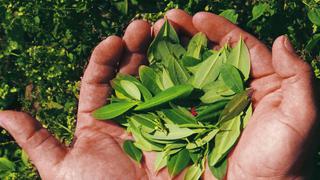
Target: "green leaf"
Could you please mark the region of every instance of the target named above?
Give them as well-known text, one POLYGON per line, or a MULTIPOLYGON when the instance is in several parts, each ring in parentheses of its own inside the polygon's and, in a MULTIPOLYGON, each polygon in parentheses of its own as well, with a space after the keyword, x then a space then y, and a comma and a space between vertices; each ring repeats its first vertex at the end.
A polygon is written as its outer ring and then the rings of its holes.
POLYGON ((143 85, 155 95, 161 92, 161 88, 159 86, 160 82, 160 78, 157 74, 152 68, 145 66, 140 66, 139 71, 139 73, 140 79, 143 85))
POLYGON ((205 92, 203 96, 201 97, 200 98, 201 102, 208 104, 218 102, 218 101, 231 99, 232 97, 235 93, 227 86, 225 84, 223 81, 218 79, 218 80, 208 84, 207 85, 203 87, 203 89, 205 92))
POLYGON ((171 43, 167 42, 167 46, 168 46, 170 52, 174 58, 178 60, 179 59, 180 59, 185 55, 186 51, 182 45, 178 44, 171 43))
POLYGON ((155 107, 162 104, 167 103, 170 101, 190 95, 193 90, 193 87, 190 85, 179 85, 172 87, 165 90, 161 92, 155 96, 151 99, 140 104, 134 109, 136 110, 143 110, 155 107))
POLYGON ((241 75, 238 69, 232 65, 227 64, 223 64, 220 69, 220 74, 223 80, 228 87, 235 92, 238 93, 244 90, 244 83, 241 77, 241 75))
MULTIPOLYGON (((178 44, 180 43, 179 38, 173 27, 169 24, 168 20, 167 19, 159 31, 157 35, 154 39, 150 45, 148 49, 147 56, 150 63, 150 64, 154 64, 155 63, 161 59, 161 56, 158 55, 159 51, 158 46, 160 41, 166 40, 166 41, 174 44, 178 44)), ((161 50, 160 53, 162 53, 161 50)))
POLYGON ((128 0, 123 0, 120 2, 116 2, 115 5, 116 9, 120 11, 120 12, 124 14, 128 14, 128 0))
POLYGON ((171 61, 175 59, 175 58, 170 49, 169 46, 170 43, 164 40, 160 40, 155 48, 155 54, 160 63, 162 63, 165 67, 169 67, 170 66, 172 62, 171 61))
POLYGON ((122 86, 120 82, 121 80, 121 78, 118 78, 118 75, 116 78, 111 81, 111 85, 114 90, 115 90, 115 94, 117 98, 122 99, 130 100, 135 99, 127 93, 122 86))
POLYGON ((222 122, 219 127, 222 130, 216 135, 215 140, 215 145, 212 152, 209 157, 209 165, 212 166, 216 165, 221 159, 223 159, 235 143, 240 135, 241 118, 240 114, 232 119, 222 122))
POLYGON ((169 72, 170 76, 175 84, 185 84, 187 82, 190 77, 190 76, 186 68, 180 64, 180 62, 175 59, 171 58, 172 59, 168 58, 169 64, 167 67, 167 68, 169 72))
POLYGON ((229 56, 228 55, 227 63, 232 65, 239 69, 244 77, 245 81, 246 80, 249 78, 250 70, 250 65, 251 67, 250 61, 250 57, 248 49, 244 42, 242 38, 241 38, 235 47, 233 48, 232 49, 229 56))
POLYGON ((133 101, 135 102, 121 102, 109 104, 98 109, 93 112, 92 114, 95 119, 102 120, 108 120, 114 118, 123 114, 128 111, 139 103, 140 102, 133 101))
MULTIPOLYGON (((201 54, 202 52, 207 46, 208 41, 205 34, 201 32, 200 32, 193 36, 188 45, 187 52, 186 51, 186 56, 189 56, 198 59, 202 58, 201 57, 201 54)), ((201 60, 197 60, 199 61, 201 60)))
POLYGON ((156 159, 154 164, 156 173, 162 169, 167 166, 168 156, 168 154, 164 152, 158 152, 156 156, 156 159))
POLYGON ((149 133, 153 132, 156 128, 158 126, 156 121, 157 117, 156 115, 149 113, 151 114, 136 114, 130 117, 130 120, 137 126, 142 126, 142 129, 147 132, 149 133))
POLYGON ((189 153, 189 155, 193 163, 196 164, 200 163, 201 159, 202 157, 203 159, 203 149, 202 149, 196 148, 198 149, 188 149, 189 153))
POLYGON ((203 169, 202 169, 200 164, 192 164, 194 165, 190 166, 185 175, 184 180, 199 180, 203 172, 203 169))
POLYGON ((235 11, 234 9, 228 9, 226 10, 225 10, 219 14, 219 15, 224 17, 230 21, 235 24, 237 23, 238 15, 235 11))
POLYGON ((176 106, 171 105, 171 108, 169 109, 163 109, 162 111, 167 118, 174 124, 196 124, 197 122, 197 121, 192 115, 188 114, 183 109, 179 108, 176 106))
POLYGON ((141 150, 136 147, 133 142, 134 141, 128 140, 126 140, 123 145, 123 148, 126 153, 134 160, 140 163, 141 159, 142 159, 142 155, 143 155, 141 150))
POLYGON ((227 159, 226 157, 214 166, 209 166, 209 168, 214 176, 219 180, 223 180, 226 175, 227 169, 227 159))
POLYGON ((197 59, 193 57, 189 56, 184 56, 181 60, 184 67, 188 68, 187 69, 191 67, 195 66, 202 62, 200 59, 197 59))
POLYGON ((245 128, 248 122, 251 117, 253 112, 252 103, 250 103, 248 107, 242 120, 242 128, 245 128))
POLYGON ((30 162, 29 164, 29 158, 27 154, 24 150, 22 150, 21 155, 21 159, 23 163, 25 166, 29 166, 30 162))
POLYGON ((168 71, 164 68, 163 67, 162 74, 162 80, 163 88, 166 89, 167 89, 174 86, 174 83, 173 83, 168 71))
POLYGON ((309 9, 308 16, 309 20, 314 24, 318 26, 320 26, 320 8, 318 9, 319 8, 314 8, 310 10, 309 9))
POLYGON ((314 34, 311 39, 310 39, 305 47, 305 49, 309 52, 313 50, 316 46, 318 43, 319 45, 320 39, 320 33, 316 33, 318 34, 314 34))
POLYGON ((134 144, 140 149, 144 151, 161 151, 163 149, 163 145, 156 143, 148 141, 148 140, 141 135, 141 130, 140 132, 141 125, 140 127, 136 125, 131 121, 128 121, 129 125, 130 132, 132 132, 132 134, 135 140, 135 142, 134 144))
POLYGON ((176 154, 170 157, 169 158, 167 164, 168 170, 171 177, 173 177, 180 173, 189 163, 190 161, 190 157, 188 151, 189 150, 184 149, 182 150, 176 154))
POLYGON ((247 107, 251 100, 250 99, 249 95, 251 92, 250 90, 246 90, 244 91, 239 93, 234 96, 228 103, 225 107, 221 114, 219 118, 219 123, 233 118, 237 116, 247 107))
POLYGON ((197 120, 200 121, 209 121, 213 122, 218 119, 222 111, 228 102, 229 101, 219 101, 212 104, 211 104, 201 111, 200 111, 196 117, 197 120))
POLYGON ((132 82, 131 82, 127 80, 121 80, 120 83, 123 88, 127 93, 128 94, 132 97, 137 100, 141 100, 141 94, 138 87, 132 82))
MULTIPOLYGON (((125 74, 118 73, 117 75, 117 79, 121 80, 120 81, 120 85, 121 85, 121 81, 124 80, 130 81, 130 82, 134 83, 135 87, 136 85, 137 87, 140 91, 142 95, 144 100, 148 100, 148 99, 152 98, 152 94, 150 92, 139 80, 132 76, 125 74)), ((129 92, 128 94, 130 94, 129 92)))
POLYGON ((252 19, 249 21, 253 21, 257 19, 263 15, 267 10, 269 7, 269 5, 265 3, 260 3, 256 5, 255 5, 252 10, 252 19))
POLYGON ((194 76, 193 84, 195 88, 201 88, 205 85, 213 81, 217 78, 219 74, 219 70, 220 66, 222 63, 219 58, 220 54, 220 52, 214 54, 205 60, 200 64, 199 63, 199 67, 195 73, 194 76))
POLYGON ((219 131, 219 129, 213 129, 212 131, 207 134, 207 135, 200 139, 196 139, 194 143, 193 141, 191 144, 191 142, 187 144, 186 148, 189 149, 194 149, 202 146, 206 144, 214 138, 219 131))
POLYGON ((153 139, 162 140, 177 140, 188 137, 189 136, 196 133, 194 131, 188 128, 180 128, 179 126, 172 124, 168 124, 164 125, 168 128, 168 133, 156 131, 154 134, 155 135, 149 136, 152 137, 153 139))
POLYGON ((11 161, 5 157, 1 157, 0 160, 0 172, 3 173, 11 172, 15 170, 15 164, 11 161))

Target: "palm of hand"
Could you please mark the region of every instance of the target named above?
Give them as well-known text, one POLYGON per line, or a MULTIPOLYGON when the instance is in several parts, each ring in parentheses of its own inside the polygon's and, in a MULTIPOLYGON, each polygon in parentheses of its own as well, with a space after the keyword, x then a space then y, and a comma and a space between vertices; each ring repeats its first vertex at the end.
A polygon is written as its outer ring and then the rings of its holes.
MULTIPOLYGON (((309 67, 300 60, 285 42, 287 38, 279 37, 274 44, 272 56, 265 46, 253 37, 222 18, 208 13, 198 13, 193 18, 180 10, 172 10, 167 13, 168 18, 182 37, 186 38, 199 31, 205 32, 209 39, 213 42, 221 45, 227 42, 231 44, 237 41, 240 35, 244 38, 250 50, 252 65, 252 79, 251 87, 255 90, 253 98, 255 108, 253 116, 228 160, 228 172, 227 177, 231 179, 253 179, 259 177, 278 179, 294 176, 294 164, 302 159, 302 150, 315 122, 315 108, 313 98, 310 71, 309 67)), ((122 42, 120 38, 113 36, 108 38, 98 45, 94 51, 82 81, 78 114, 78 121, 73 145, 69 149, 63 146, 44 129, 39 128, 39 124, 30 117, 25 114, 8 111, 0 113, 0 125, 8 130, 26 151, 37 168, 42 178, 47 179, 88 179, 93 177, 97 179, 147 179, 169 179, 167 171, 163 169, 157 176, 153 170, 153 164, 155 157, 153 153, 144 153, 144 163, 140 167, 129 158, 122 150, 121 145, 124 140, 130 138, 123 129, 112 123, 97 121, 91 117, 90 112, 104 104, 110 90, 108 82, 114 76, 118 61, 121 57, 120 69, 122 73, 136 74, 138 66, 146 61, 145 52, 151 38, 149 25, 142 21, 135 21, 128 28, 122 42)), ((207 169, 204 178, 213 178, 207 169)), ((155 32, 163 20, 160 20, 154 27, 155 32)), ((182 178, 184 173, 181 173, 177 178, 182 178)))

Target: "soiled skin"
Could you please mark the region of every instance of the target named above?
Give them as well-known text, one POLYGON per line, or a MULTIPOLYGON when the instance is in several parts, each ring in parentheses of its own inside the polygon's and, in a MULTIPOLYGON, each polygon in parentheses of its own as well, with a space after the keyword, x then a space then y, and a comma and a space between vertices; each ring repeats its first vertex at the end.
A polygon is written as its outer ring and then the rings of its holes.
MULTIPOLYGON (((311 67, 296 55, 288 39, 284 36, 278 37, 274 42, 271 53, 268 48, 254 37, 234 25, 222 17, 206 12, 199 12, 192 17, 181 10, 169 10, 166 15, 181 37, 183 42, 199 31, 204 32, 216 48, 226 43, 233 45, 237 42, 240 36, 244 38, 250 52, 252 67, 251 75, 252 79, 251 87, 255 90, 253 95, 254 113, 240 139, 228 159, 228 169, 226 179, 246 180, 273 179, 303 179, 305 176, 303 167, 307 167, 308 155, 312 155, 313 151, 309 146, 316 122, 316 108, 313 91, 311 67)), ((136 75, 139 65, 146 63, 146 50, 153 36, 158 32, 164 20, 159 20, 152 28, 146 21, 138 20, 132 22, 128 27, 123 38, 111 36, 104 40, 94 49, 89 63, 82 79, 76 130, 74 143, 69 148, 59 142, 34 119, 27 114, 22 112, 6 111, 0 112, 0 126, 8 130, 18 143, 27 153, 43 179, 49 180, 78 179, 76 180, 87 179, 169 179, 166 168, 156 175, 153 169, 154 153, 144 153, 144 164, 140 167, 123 152, 121 147, 124 140, 131 137, 124 130, 112 122, 95 120, 91 115, 92 111, 104 105, 111 91, 109 81, 115 76, 116 72, 126 73, 136 75)), ((214 179, 207 167, 203 179, 214 179)), ((175 178, 180 179, 184 177, 185 171, 175 178)))

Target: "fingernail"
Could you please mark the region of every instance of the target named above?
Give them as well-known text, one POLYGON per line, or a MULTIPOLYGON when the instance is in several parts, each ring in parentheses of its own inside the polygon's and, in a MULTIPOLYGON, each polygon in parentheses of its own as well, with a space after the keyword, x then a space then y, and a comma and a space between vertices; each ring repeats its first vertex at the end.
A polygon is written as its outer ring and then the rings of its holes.
POLYGON ((284 36, 284 45, 289 52, 294 53, 295 51, 291 43, 290 42, 290 41, 287 36, 284 36))

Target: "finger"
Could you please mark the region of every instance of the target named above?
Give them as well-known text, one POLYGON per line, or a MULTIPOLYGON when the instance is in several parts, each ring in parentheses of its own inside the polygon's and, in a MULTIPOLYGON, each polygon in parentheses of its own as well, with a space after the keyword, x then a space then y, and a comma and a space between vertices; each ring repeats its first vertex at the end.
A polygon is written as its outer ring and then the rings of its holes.
POLYGON ((20 112, 8 111, 2 111, 0 114, 0 126, 7 130, 14 138, 19 145, 25 150, 31 160, 37 168, 41 175, 43 173, 48 173, 47 170, 49 169, 53 169, 55 165, 59 163, 63 159, 67 152, 67 149, 45 129, 41 127, 38 121, 37 121, 25 113, 20 112))
POLYGON ((77 133, 77 130, 87 126, 94 126, 94 124, 98 123, 91 115, 92 111, 102 106, 106 103, 108 97, 112 90, 108 82, 115 76, 116 69, 120 58, 122 53, 123 45, 122 39, 116 36, 111 36, 101 42, 94 50, 92 54, 88 65, 81 82, 81 86, 79 102, 78 115, 78 119, 76 131, 77 133))
POLYGON ((287 123, 296 128, 302 136, 307 136, 310 130, 314 125, 316 118, 316 107, 314 99, 313 84, 313 79, 311 67, 305 62, 298 57, 295 53, 289 41, 285 36, 280 36, 282 37, 277 38, 273 45, 273 63, 276 73, 283 78, 281 85, 281 91, 283 98, 279 107, 284 114, 291 120, 287 123))
POLYGON ((127 28, 124 35, 123 39, 125 47, 125 54, 122 58, 120 65, 120 69, 119 72, 122 73, 126 74, 137 75, 139 66, 143 64, 147 64, 146 52, 151 41, 151 27, 148 22, 141 20, 136 20, 131 23, 127 28))
POLYGON ((220 16, 211 13, 205 12, 199 12, 193 16, 193 22, 194 26, 197 30, 205 33, 210 40, 223 46, 226 43, 233 45, 239 40, 240 36, 245 40, 245 42, 249 49, 251 60, 251 65, 252 69, 251 74, 254 78, 265 76, 273 73, 274 72, 271 60, 271 54, 267 47, 253 36, 239 28, 235 25, 230 22, 226 19, 220 16))

